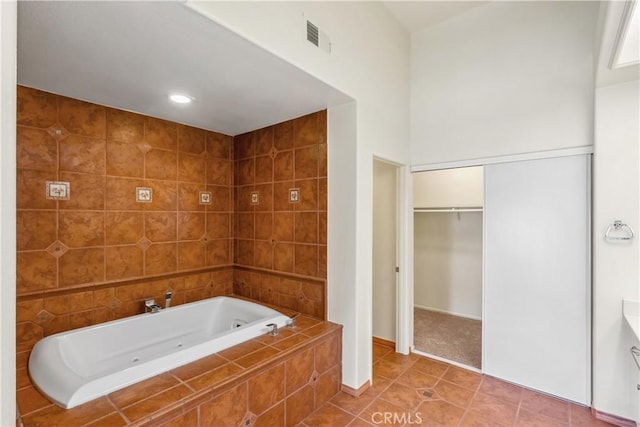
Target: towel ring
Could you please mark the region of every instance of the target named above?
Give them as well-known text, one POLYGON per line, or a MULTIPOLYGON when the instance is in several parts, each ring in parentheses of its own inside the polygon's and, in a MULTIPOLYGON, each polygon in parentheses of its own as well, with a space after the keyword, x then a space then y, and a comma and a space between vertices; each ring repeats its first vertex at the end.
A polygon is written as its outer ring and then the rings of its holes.
POLYGON ((640 361, 639 363, 640 355, 640 348, 639 350, 636 346, 632 346, 634 347, 631 347, 631 353, 635 363, 639 370, 640 370, 640 361))
POLYGON ((628 241, 632 239, 635 235, 633 229, 630 225, 626 224, 619 220, 615 220, 614 223, 609 225, 606 231, 605 235, 605 239, 611 241, 628 241), (626 230, 626 236, 610 236, 610 231, 619 231, 622 230, 626 230))

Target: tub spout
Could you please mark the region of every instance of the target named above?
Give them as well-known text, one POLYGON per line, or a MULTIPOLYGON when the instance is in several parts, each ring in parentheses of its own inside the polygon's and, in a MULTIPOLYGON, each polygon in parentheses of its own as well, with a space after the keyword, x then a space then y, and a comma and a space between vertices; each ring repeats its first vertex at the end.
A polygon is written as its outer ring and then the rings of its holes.
POLYGON ((293 316, 286 321, 286 325, 290 328, 295 328, 297 327, 296 322, 296 320, 299 314, 295 314, 297 315, 293 316))
POLYGON ((148 313, 155 313, 160 311, 161 309, 162 308, 158 305, 154 303, 156 302, 152 299, 145 301, 145 312, 148 313))
POLYGON ((269 328, 269 335, 274 336, 278 335, 278 328, 277 324, 273 323, 272 323, 265 325, 269 328))

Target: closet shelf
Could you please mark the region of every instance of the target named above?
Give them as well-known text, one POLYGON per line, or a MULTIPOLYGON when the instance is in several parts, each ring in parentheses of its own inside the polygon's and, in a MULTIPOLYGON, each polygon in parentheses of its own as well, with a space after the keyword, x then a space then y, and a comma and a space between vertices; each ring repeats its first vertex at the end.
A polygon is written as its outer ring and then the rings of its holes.
POLYGON ((439 212, 448 213, 469 212, 482 212, 484 208, 480 207, 445 207, 443 208, 414 208, 414 212, 439 212))

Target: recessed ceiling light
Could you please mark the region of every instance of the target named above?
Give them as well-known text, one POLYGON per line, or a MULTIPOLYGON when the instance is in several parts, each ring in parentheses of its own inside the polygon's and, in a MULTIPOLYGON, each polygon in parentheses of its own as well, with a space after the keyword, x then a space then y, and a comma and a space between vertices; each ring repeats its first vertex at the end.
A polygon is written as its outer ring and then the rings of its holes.
POLYGON ((192 98, 188 96, 180 94, 170 94, 169 97, 170 100, 176 103, 185 104, 189 104, 192 100, 192 98))

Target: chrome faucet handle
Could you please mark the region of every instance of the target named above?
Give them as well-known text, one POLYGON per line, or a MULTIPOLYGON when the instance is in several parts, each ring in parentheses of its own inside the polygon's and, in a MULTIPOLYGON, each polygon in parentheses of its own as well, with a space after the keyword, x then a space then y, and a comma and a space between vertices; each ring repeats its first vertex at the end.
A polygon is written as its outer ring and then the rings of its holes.
POLYGON ((297 315, 290 318, 286 321, 286 324, 288 327, 293 329, 297 327, 296 321, 297 315))
POLYGON ((273 323, 272 323, 265 325, 269 328, 270 328, 269 332, 268 332, 270 336, 274 336, 278 335, 278 328, 277 324, 273 323))
POLYGON ((145 312, 149 312, 154 313, 158 312, 162 309, 161 308, 160 306, 156 304, 154 299, 148 299, 150 300, 145 300, 145 312))

